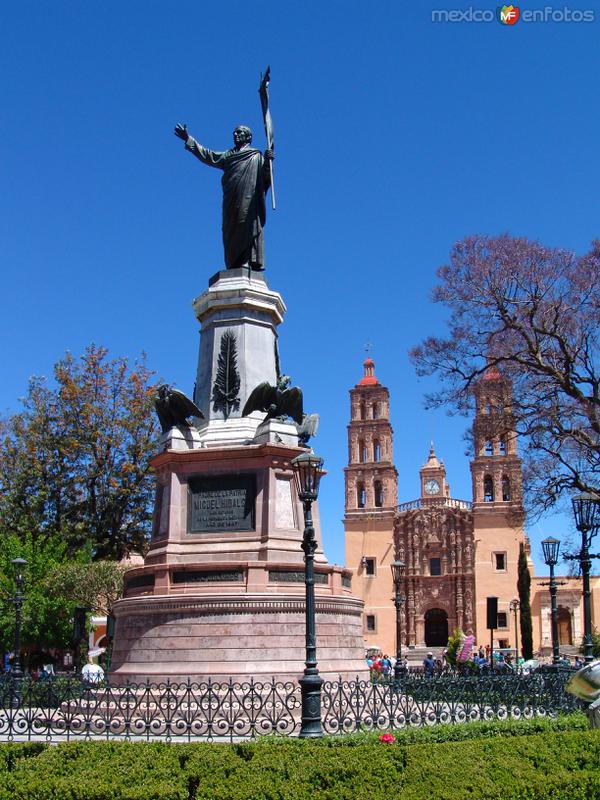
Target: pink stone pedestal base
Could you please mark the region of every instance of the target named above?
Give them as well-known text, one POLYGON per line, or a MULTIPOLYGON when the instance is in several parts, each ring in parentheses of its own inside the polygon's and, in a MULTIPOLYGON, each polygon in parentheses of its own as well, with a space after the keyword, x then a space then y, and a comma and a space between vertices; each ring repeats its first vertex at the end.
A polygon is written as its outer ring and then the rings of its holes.
MULTIPOLYGON (((125 575, 125 596, 112 607, 116 622, 110 679, 117 681, 235 679, 296 679, 303 673, 305 653, 305 595, 302 541, 304 524, 303 511, 295 487, 291 462, 302 448, 268 443, 162 452, 152 460, 158 481, 154 534, 143 566, 131 569, 125 575), (252 514, 241 520, 246 526, 231 530, 193 524, 193 503, 199 480, 210 482, 201 502, 230 504, 227 480, 233 479, 237 486, 252 486, 252 514), (227 487, 222 498, 219 494, 219 486, 227 487)), ((313 505, 316 538, 315 579, 317 643, 319 670, 328 678, 365 676, 362 618, 363 602, 351 595, 352 571, 328 564, 321 547, 318 504, 313 505)))
MULTIPOLYGON (((129 598, 118 602, 115 611, 120 632, 113 655, 111 678, 117 682, 128 680, 132 682, 172 680, 232 680, 266 679, 287 680, 299 678, 304 668, 305 622, 303 594, 228 595, 224 592, 219 594, 129 598)), ((363 657, 362 602, 350 597, 317 597, 316 610, 319 669, 324 678, 336 679, 340 674, 345 679, 365 676, 365 663, 363 657)))

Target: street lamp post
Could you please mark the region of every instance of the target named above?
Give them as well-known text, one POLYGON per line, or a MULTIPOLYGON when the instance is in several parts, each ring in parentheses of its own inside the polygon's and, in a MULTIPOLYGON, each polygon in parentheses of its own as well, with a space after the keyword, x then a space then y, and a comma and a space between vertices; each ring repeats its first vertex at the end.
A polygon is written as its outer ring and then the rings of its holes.
POLYGON ((18 708, 21 706, 22 696, 22 682, 23 674, 21 662, 21 613, 22 607, 26 598, 23 594, 23 569, 27 562, 21 558, 16 558, 11 561, 14 568, 15 576, 15 595, 9 600, 14 604, 15 610, 15 621, 14 654, 13 663, 11 669, 11 707, 18 708))
POLYGON ((14 650, 14 657, 12 669, 13 677, 19 682, 23 675, 21 663, 21 610, 25 600, 25 597, 22 592, 23 588, 23 569, 28 562, 20 557, 12 560, 15 572, 15 594, 12 600, 15 607, 15 627, 14 650))
POLYGON ((518 623, 518 611, 520 607, 520 602, 516 598, 510 601, 509 606, 510 611, 514 613, 515 635, 515 645, 516 653, 515 666, 517 670, 519 666, 519 646, 518 623))
POLYGON ((403 671, 402 663, 401 640, 402 631, 401 618, 401 611, 403 600, 401 593, 402 582, 405 566, 404 562, 396 560, 390 564, 395 591, 396 630, 396 661, 394 671, 394 679, 398 682, 403 671))
POLYGON ((553 537, 548 537, 541 542, 543 551, 544 559, 550 570, 550 579, 548 583, 540 584, 549 586, 551 599, 551 615, 552 657, 552 664, 556 666, 560 662, 558 631, 557 587, 557 582, 555 578, 554 569, 557 563, 560 549, 560 540, 553 537))
POLYGON ((302 718, 299 738, 317 738, 323 736, 321 720, 321 691, 323 680, 319 674, 317 666, 315 597, 314 582, 314 556, 317 546, 312 517, 312 503, 317 500, 320 480, 323 470, 323 459, 315 454, 304 452, 292 460, 298 495, 303 504, 304 520, 304 529, 302 545, 305 564, 306 618, 306 656, 304 673, 300 680, 302 707, 302 718))
POLYGON ((577 530, 581 533, 582 541, 580 553, 565 557, 569 560, 578 560, 581 566, 583 583, 584 639, 584 659, 585 663, 593 662, 593 648, 591 618, 590 587, 590 579, 591 559, 599 556, 590 554, 589 549, 592 540, 600 525, 600 495, 585 492, 572 498, 572 504, 577 530))

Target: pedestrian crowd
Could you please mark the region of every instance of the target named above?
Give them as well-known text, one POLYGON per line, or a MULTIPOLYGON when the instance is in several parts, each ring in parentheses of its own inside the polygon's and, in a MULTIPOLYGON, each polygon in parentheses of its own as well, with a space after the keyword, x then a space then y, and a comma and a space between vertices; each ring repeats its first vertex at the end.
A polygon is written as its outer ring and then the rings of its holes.
MULTIPOLYGON (((397 659, 381 652, 367 651, 366 662, 370 672, 371 683, 386 683, 394 674, 396 667, 397 659)), ((405 670, 409 667, 406 658, 403 658, 400 665, 401 669, 405 670)))
MULTIPOLYGON (((492 670, 496 673, 508 673, 523 669, 527 672, 541 664, 537 661, 525 662, 521 656, 516 663, 514 654, 495 650, 492 655, 490 645, 474 646, 466 660, 460 665, 461 671, 471 674, 475 673, 486 674, 492 670)), ((382 652, 372 649, 367 651, 366 660, 372 683, 387 683, 395 675, 396 659, 382 652)), ((411 671, 422 672, 429 677, 449 671, 456 666, 448 660, 446 649, 440 656, 435 656, 433 651, 428 652, 420 668, 414 664, 410 667, 411 671)), ((561 660, 561 665, 579 669, 584 665, 583 659, 577 655, 573 664, 566 657, 561 660)), ((409 669, 408 660, 404 656, 401 663, 401 669, 405 671, 409 669)))

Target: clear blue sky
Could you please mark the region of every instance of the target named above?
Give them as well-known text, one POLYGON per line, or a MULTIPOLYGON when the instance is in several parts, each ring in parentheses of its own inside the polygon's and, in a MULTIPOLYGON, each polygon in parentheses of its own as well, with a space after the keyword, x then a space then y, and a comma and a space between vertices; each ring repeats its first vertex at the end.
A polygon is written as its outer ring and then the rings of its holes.
MULTIPOLYGON (((430 438, 446 464, 454 497, 471 497, 470 478, 462 435, 468 421, 423 411, 424 381, 418 381, 406 355, 409 348, 430 333, 443 331, 443 315, 429 300, 437 267, 446 261, 452 243, 468 234, 510 232, 584 252, 599 233, 600 119, 598 96, 600 12, 593 24, 432 23, 432 8, 469 8, 466 3, 332 2, 275 3, 59 2, 2 3, 0 213, 3 310, 0 321, 4 358, 0 410, 15 410, 32 374, 46 374, 67 349, 78 355, 92 340, 132 359, 145 349, 151 366, 168 381, 191 393, 196 367, 198 333, 190 303, 222 264, 219 175, 192 159, 172 133, 174 122, 187 122, 192 133, 209 148, 226 149, 236 123, 250 124, 258 146, 265 146, 257 90, 259 72, 271 63, 271 102, 276 134, 277 211, 268 218, 266 241, 269 284, 282 293, 290 311, 280 331, 282 366, 304 390, 307 410, 321 412, 321 430, 314 444, 329 468, 320 501, 326 551, 331 561, 343 562, 343 469, 347 456, 348 389, 361 378, 365 343, 370 340, 378 378, 390 388, 400 501, 418 496, 418 469, 426 459, 430 438)), ((529 529, 537 565, 542 536, 569 532, 569 517, 556 516, 529 529)), ((472 7, 488 11, 496 5, 476 2, 472 7)), ((571 8, 598 8, 589 0, 571 8)), ((527 3, 529 10, 549 3, 527 3)))

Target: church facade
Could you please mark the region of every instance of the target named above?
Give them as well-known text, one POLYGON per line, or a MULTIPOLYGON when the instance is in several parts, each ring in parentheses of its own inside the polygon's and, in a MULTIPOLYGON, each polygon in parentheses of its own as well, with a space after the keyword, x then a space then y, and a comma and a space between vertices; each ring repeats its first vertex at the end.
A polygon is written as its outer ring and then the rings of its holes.
MULTIPOLYGON (((363 378, 350 391, 351 414, 348 429, 348 465, 345 469, 345 530, 346 566, 354 571, 353 590, 364 602, 364 635, 366 648, 376 646, 391 654, 396 652, 394 590, 390 565, 396 559, 405 564, 402 592, 402 646, 410 648, 445 646, 449 633, 458 628, 476 637, 477 644, 490 644, 490 631, 486 628, 487 597, 497 597, 498 610, 494 640, 494 648, 515 648, 515 616, 511 601, 518 598, 517 583, 520 545, 529 553, 522 502, 522 469, 511 419, 511 386, 495 369, 488 370, 476 389, 476 405, 473 432, 474 455, 471 461, 472 499, 453 498, 444 465, 431 444, 427 460, 420 469, 420 496, 398 505, 397 472, 394 463, 389 390, 378 381, 372 359, 365 360, 363 378)), ((581 581, 570 577, 559 588, 559 630, 563 647, 580 643, 583 629, 581 581)), ((548 589, 540 586, 529 557, 534 650, 544 653, 550 649, 550 609, 548 589)), ((600 586, 593 594, 593 620, 600 624, 600 586)))

